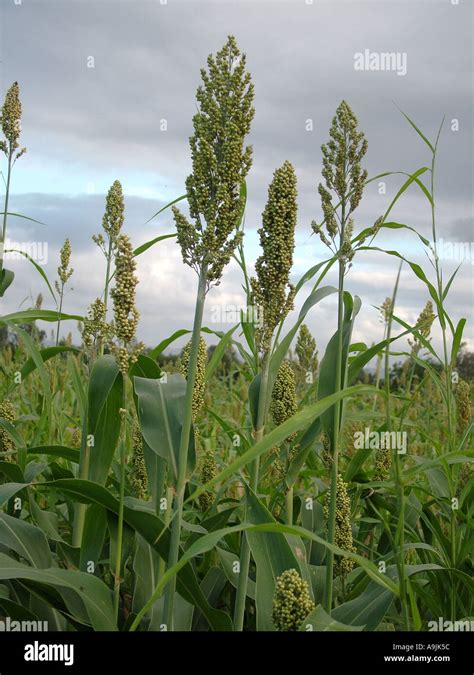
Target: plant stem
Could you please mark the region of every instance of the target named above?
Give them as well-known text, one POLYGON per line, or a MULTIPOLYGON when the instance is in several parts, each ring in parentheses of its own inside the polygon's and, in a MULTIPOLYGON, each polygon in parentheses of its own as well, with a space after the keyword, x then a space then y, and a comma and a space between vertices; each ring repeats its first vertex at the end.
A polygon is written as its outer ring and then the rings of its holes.
MULTIPOLYGON (((331 483, 327 541, 331 544, 335 544, 336 515, 337 493, 338 461, 338 447, 341 406, 338 402, 334 408, 334 417, 332 451, 331 483)), ((338 344, 336 360, 335 385, 334 390, 336 394, 341 390, 342 378, 343 344, 343 324, 344 302, 344 262, 339 258, 338 301, 338 344)), ((325 606, 326 611, 329 615, 332 609, 333 589, 334 553, 328 549, 326 555, 326 567, 325 606)), ((342 206, 342 217, 341 246, 343 239, 344 215, 344 203, 342 206)))
POLYGON ((5 242, 6 234, 7 215, 9 202, 10 183, 11 179, 12 159, 12 153, 11 148, 8 159, 7 179, 6 184, 6 189, 4 205, 3 221, 2 230, 2 236, 0 250, 0 274, 3 269, 3 251, 5 242))
MULTIPOLYGON (((84 417, 82 422, 81 439, 81 445, 79 469, 79 478, 83 480, 87 480, 89 474, 90 448, 87 443, 87 432, 88 412, 87 407, 84 412, 84 417)), ((85 515, 87 508, 87 504, 76 503, 75 508, 72 541, 72 546, 77 548, 81 546, 85 519, 85 515)))
MULTIPOLYGON (((108 295, 109 295, 110 272, 112 253, 112 239, 109 233, 109 244, 107 258, 106 276, 104 290, 104 321, 107 322, 108 295)), ((99 347, 99 355, 102 356, 104 352, 104 346, 102 338, 99 347)))
POLYGON ((59 335, 61 322, 61 318, 60 317, 62 312, 63 300, 64 288, 64 284, 62 284, 61 287, 60 297, 60 301, 58 315, 57 329, 56 336, 56 346, 58 346, 59 342, 59 335))
POLYGON ((293 524, 293 497, 294 489, 292 485, 288 490, 285 496, 286 510, 286 522, 289 526, 293 524))
MULTIPOLYGON (((393 451, 393 460, 395 475, 395 481, 399 511, 398 522, 396 534, 394 555, 396 556, 399 581, 400 600, 402 611, 405 630, 410 630, 405 573, 404 548, 405 518, 405 503, 403 477, 399 453, 396 446, 393 451)), ((385 348, 385 372, 386 412, 386 424, 388 433, 392 430, 391 409, 390 372, 390 343, 393 315, 400 276, 403 261, 401 261, 399 267, 392 297, 391 311, 387 327, 387 344, 385 348)))
MULTIPOLYGON (((248 576, 250 564, 250 548, 247 538, 243 532, 242 535, 240 557, 240 567, 233 623, 234 631, 241 632, 243 628, 247 590, 248 576)), ((261 368, 261 376, 259 394, 256 426, 254 434, 254 444, 257 444, 263 437, 266 420, 267 410, 267 398, 271 350, 270 347, 263 357, 261 368)), ((259 457, 253 461, 251 466, 249 486, 254 493, 258 488, 259 471, 259 457)), ((246 509, 246 519, 247 517, 247 507, 246 509)))
MULTIPOLYGON (((432 230, 435 264, 439 302, 439 320, 442 332, 444 369, 446 392, 446 402, 448 445, 447 452, 451 451, 455 448, 453 442, 454 438, 452 399, 452 365, 448 353, 444 305, 442 271, 439 262, 437 247, 436 218, 435 205, 435 171, 437 147, 442 126, 441 124, 433 151, 432 158, 430 176, 432 230)), ((452 509, 450 534, 451 538, 451 567, 455 569, 456 561, 456 512, 452 509)), ((451 572, 451 620, 456 621, 456 594, 457 586, 455 576, 451 572)), ((452 470, 447 469, 449 482, 451 486, 451 496, 453 496, 452 483, 452 470)))
MULTIPOLYGON (((171 520, 172 507, 173 503, 173 493, 174 491, 172 487, 168 486, 166 489, 166 508, 163 521, 165 528, 168 528, 171 520)), ((158 580, 161 579, 166 570, 166 561, 160 557, 158 569, 158 580)))
MULTIPOLYGON (((186 472, 189 444, 192 422, 192 407, 201 328, 207 284, 207 265, 203 264, 200 271, 196 302, 190 354, 188 368, 185 403, 178 458, 178 472, 174 505, 174 511, 168 560, 168 570, 178 562, 181 534, 183 506, 186 483, 186 472)), ((176 578, 174 577, 167 586, 164 607, 164 621, 169 631, 173 631, 173 619, 174 599, 176 584, 176 578)))
POLYGON ((117 528, 116 557, 115 564, 114 587, 114 615, 117 623, 118 621, 119 605, 120 597, 121 575, 122 552, 123 536, 124 514, 125 484, 126 445, 126 425, 125 421, 126 401, 126 383, 124 379, 120 428, 120 480, 119 503, 119 508, 117 528))

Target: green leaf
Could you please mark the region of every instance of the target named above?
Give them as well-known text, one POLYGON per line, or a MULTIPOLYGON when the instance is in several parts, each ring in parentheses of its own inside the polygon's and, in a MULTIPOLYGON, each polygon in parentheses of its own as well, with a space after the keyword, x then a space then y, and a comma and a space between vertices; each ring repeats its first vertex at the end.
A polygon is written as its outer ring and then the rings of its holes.
MULTIPOLYGON (((186 381, 181 375, 175 374, 167 377, 166 382, 138 377, 134 377, 134 384, 135 392, 138 398, 138 410, 142 434, 149 447, 158 455, 168 462, 176 479, 178 475, 179 449, 183 419, 186 390, 186 381)), ((189 476, 193 472, 195 464, 194 433, 190 437, 187 472, 189 476)))
POLYGON ((184 194, 170 202, 164 206, 159 210, 150 218, 147 220, 145 224, 147 224, 152 220, 155 218, 165 210, 176 203, 185 199, 188 195, 184 194))
POLYGON ((96 570, 100 559, 105 537, 107 527, 107 523, 105 510, 101 505, 93 504, 88 507, 85 516, 85 520, 80 552, 80 570, 91 573, 88 567, 89 562, 94 562, 94 567, 96 570))
POLYGON ((209 381, 219 364, 229 343, 231 342, 233 334, 239 325, 236 325, 225 334, 220 340, 216 347, 208 364, 207 364, 205 376, 205 382, 209 381))
MULTIPOLYGON (((339 334, 339 330, 336 331, 329 341, 325 353, 321 362, 318 383, 318 398, 323 399, 327 396, 333 394, 336 390, 336 364, 338 356, 339 334)), ((349 293, 344 293, 344 313, 342 325, 342 360, 341 381, 338 388, 343 390, 346 377, 346 367, 348 356, 348 351, 352 333, 355 318, 360 308, 360 301, 356 296, 353 300, 349 293)), ((334 430, 334 419, 335 407, 332 407, 321 416, 321 423, 323 429, 332 441, 334 430)))
POLYGON ((145 252, 155 244, 163 240, 177 237, 176 233, 171 233, 173 234, 162 235, 155 238, 145 243, 138 247, 133 251, 133 255, 136 257, 145 252))
POLYGON ((20 311, 4 316, 0 316, 0 323, 28 323, 39 320, 50 322, 56 322, 60 319, 62 321, 70 320, 83 321, 84 317, 77 315, 71 315, 51 310, 31 309, 29 310, 20 311))
POLYGON ((356 626, 365 625, 366 631, 371 631, 375 630, 389 610, 393 602, 394 598, 393 593, 374 582, 370 582, 365 590, 355 599, 345 603, 334 609, 332 613, 333 618, 347 625, 356 626))
POLYGON ((64 446, 36 446, 27 449, 27 455, 48 455, 52 457, 62 458, 75 463, 79 463, 79 452, 77 449, 64 446))
MULTIPOLYGON (((285 534, 247 531, 246 535, 256 566, 256 593, 257 631, 275 631, 272 621, 272 607, 276 578, 289 569, 298 569, 310 585, 309 573, 306 566, 303 544, 295 549, 300 551, 298 556, 292 548, 285 534)), ((246 488, 248 508, 248 519, 252 524, 275 523, 274 518, 250 489, 246 488)))
MULTIPOLYGON (((160 518, 150 511, 142 510, 125 505, 124 510, 124 520, 127 525, 143 536, 146 541, 155 549, 165 562, 168 558, 170 539, 170 533, 160 518)), ((119 512, 119 503, 105 487, 93 482, 76 479, 61 479, 37 485, 42 488, 53 488, 84 504, 98 504, 117 516, 119 512)), ((177 577, 177 589, 184 599, 192 603, 201 610, 212 630, 231 631, 231 621, 229 616, 222 611, 211 608, 200 588, 192 566, 183 566, 177 577)), ((26 485, 14 484, 16 487, 7 492, 14 494, 26 485)), ((5 486, 0 486, 0 506, 2 490, 5 486)))
POLYGON ((44 280, 52 296, 53 300, 56 304, 57 300, 51 285, 47 276, 43 268, 30 256, 25 252, 20 250, 14 249, 5 250, 5 253, 10 252, 15 252, 20 254, 24 256, 28 260, 29 260, 44 280))
POLYGON ((94 482, 105 484, 115 452, 120 432, 119 411, 122 406, 123 390, 123 379, 114 356, 106 355, 95 361, 90 377, 88 397, 88 435, 92 435, 94 439, 94 445, 90 448, 89 479, 94 482))
POLYGON ((269 449, 279 445, 284 440, 293 434, 311 423, 335 403, 346 397, 366 393, 372 393, 376 391, 374 387, 363 385, 356 385, 331 395, 309 406, 298 412, 292 417, 266 435, 263 439, 237 458, 214 478, 194 491, 185 502, 197 499, 198 496, 215 485, 225 480, 269 449))
POLYGON ((16 553, 28 562, 31 566, 41 569, 51 568, 52 562, 49 546, 45 536, 41 529, 27 522, 0 512, 0 543, 16 553))
POLYGON ((299 630, 302 631, 307 631, 309 630, 316 631, 353 632, 362 631, 365 626, 347 625, 336 620, 325 612, 322 606, 318 605, 304 620, 299 630))
POLYGON ((29 585, 32 581, 34 586, 45 585, 54 589, 58 592, 71 615, 79 622, 90 625, 97 631, 116 631, 117 629, 114 619, 110 591, 102 581, 92 575, 77 571, 72 571, 55 568, 40 570, 24 565, 4 554, 0 554, 0 579, 9 580, 21 580, 29 585))
POLYGON ((5 293, 8 288, 12 283, 14 279, 14 272, 10 270, 3 268, 0 273, 0 297, 3 297, 5 293))
POLYGON ((435 152, 435 148, 433 146, 430 142, 417 126, 405 112, 396 106, 398 109, 409 123, 416 132, 422 139, 424 141, 431 151, 433 153, 435 152))
POLYGON ((149 352, 148 357, 154 360, 173 342, 177 339, 182 336, 190 333, 190 331, 186 329, 180 329, 174 333, 169 337, 159 343, 154 349, 149 352))
MULTIPOLYGON (((80 353, 81 350, 72 346, 55 346, 51 347, 48 347, 38 351, 43 363, 50 359, 58 354, 68 352, 80 353)), ((20 372, 22 381, 32 372, 37 368, 36 361, 30 357, 23 366, 20 372)))

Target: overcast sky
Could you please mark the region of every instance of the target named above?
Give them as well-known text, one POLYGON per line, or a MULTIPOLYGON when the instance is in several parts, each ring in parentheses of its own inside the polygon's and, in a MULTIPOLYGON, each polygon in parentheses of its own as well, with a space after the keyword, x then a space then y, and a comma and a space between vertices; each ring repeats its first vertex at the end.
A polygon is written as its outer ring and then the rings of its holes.
MULTIPOLYGON (((145 222, 165 204, 181 194, 191 164, 188 143, 195 106, 195 91, 208 53, 218 51, 230 33, 235 35, 254 79, 256 113, 249 141, 254 145, 254 163, 248 178, 248 206, 246 216, 246 257, 252 267, 259 253, 257 231, 273 171, 287 159, 294 164, 298 178, 299 210, 293 281, 328 254, 319 240, 311 236, 310 220, 322 218, 317 186, 321 178, 321 144, 327 140, 332 116, 342 98, 351 104, 370 143, 365 165, 371 176, 387 171, 411 172, 430 163, 430 153, 396 108, 405 110, 432 140, 445 114, 446 118, 439 145, 436 190, 438 236, 446 242, 468 242, 473 255, 464 261, 447 303, 453 319, 469 318, 465 336, 474 349, 472 318, 474 245, 472 193, 473 183, 472 2, 465 0, 394 1, 258 1, 216 2, 165 0, 2 0, 0 14, 1 97, 15 79, 20 83, 23 107, 22 142, 29 150, 14 167, 11 210, 46 223, 38 226, 17 218, 10 218, 7 235, 14 242, 35 241, 48 243, 47 275, 55 278, 59 248, 67 236, 72 244, 74 272, 64 310, 82 315, 103 287, 104 261, 90 237, 100 230, 106 192, 115 178, 121 179, 126 197, 126 230, 136 245, 175 229, 168 210, 146 226, 145 222), (356 53, 393 52, 406 67, 398 70, 354 70, 356 53)), ((152 347, 179 328, 191 328, 196 279, 192 271, 183 266, 176 243, 157 244, 139 258, 137 303, 141 313, 139 337, 152 347)), ((355 327, 355 339, 369 343, 382 337, 375 306, 391 295, 398 265, 396 258, 370 251, 357 256, 347 279, 347 290, 360 295, 364 303, 355 327)), ((42 280, 28 262, 9 262, 17 277, 1 303, 1 314, 30 306, 39 291, 44 293, 46 307, 53 308, 42 280)), ((417 228, 431 239, 430 205, 417 187, 411 187, 391 213, 391 219, 417 228)), ((378 181, 367 187, 356 220, 356 229, 372 224, 386 209, 405 177, 397 175, 386 178, 386 194, 380 194, 378 181)), ((219 330, 230 326, 209 323, 215 306, 242 305, 241 276, 237 265, 229 265, 220 286, 209 293, 204 322, 219 330)), ((401 276, 397 313, 413 323, 429 297, 423 285, 406 266, 401 276)), ((397 230, 395 235, 382 234, 376 241, 380 247, 397 250, 432 272, 417 236, 397 230)), ((329 298, 314 310, 307 321, 322 351, 336 325, 335 299, 329 298)), ((446 279, 458 261, 443 260, 446 279)))

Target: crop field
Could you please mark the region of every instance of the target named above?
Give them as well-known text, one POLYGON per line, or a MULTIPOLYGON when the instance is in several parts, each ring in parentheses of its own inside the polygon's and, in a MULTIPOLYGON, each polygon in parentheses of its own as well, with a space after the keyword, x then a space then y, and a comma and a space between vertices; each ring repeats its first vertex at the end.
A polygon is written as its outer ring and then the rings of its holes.
POLYGON ((11 81, 2 93, 0 148, 4 181, 0 269, 0 613, 1 622, 35 622, 51 631, 198 632, 423 631, 449 629, 469 630, 474 616, 472 565, 474 504, 472 396, 474 358, 465 341, 472 317, 472 305, 459 317, 446 309, 458 285, 457 269, 446 274, 436 243, 445 236, 437 218, 438 150, 447 131, 441 112, 436 134, 427 133, 423 120, 397 110, 421 164, 410 171, 367 173, 366 154, 372 139, 343 93, 321 137, 321 180, 314 179, 313 203, 318 204, 310 235, 319 257, 304 274, 297 273, 298 165, 282 156, 266 180, 266 198, 260 209, 257 259, 249 264, 246 233, 249 176, 257 158, 248 139, 259 106, 250 63, 231 34, 202 65, 188 150, 191 170, 180 193, 153 214, 148 229, 154 236, 138 246, 127 227, 127 194, 119 179, 111 183, 102 205, 103 222, 90 231, 102 261, 95 301, 78 313, 69 310, 70 289, 78 273, 73 240, 65 227, 56 274, 48 274, 32 255, 23 252, 24 263, 11 270, 12 251, 3 245, 29 215, 11 207, 10 194, 24 163, 22 85, 11 81), (139 338, 141 317, 137 307, 138 261, 165 245, 175 247, 182 267, 193 271, 193 314, 157 344, 144 344, 139 338), (354 293, 350 275, 356 257, 380 255, 395 272, 389 288, 380 288, 380 300, 362 341, 357 317, 366 299, 354 293), (225 291, 229 264, 236 267, 245 302, 225 331, 204 320, 217 286, 225 291), (424 296, 416 321, 408 322, 398 303, 406 278, 422 285, 424 296), (367 189, 382 178, 393 181, 380 212, 368 220, 360 215, 367 189), (415 193, 430 234, 393 216, 399 206, 415 193), (407 235, 426 264, 421 265, 396 248, 384 248, 383 234, 407 235), (330 338, 322 349, 315 318, 328 301, 334 302, 330 338), (17 290, 22 269, 34 274, 37 299, 26 304, 17 290), (168 230, 152 230, 164 215, 174 225, 168 230))

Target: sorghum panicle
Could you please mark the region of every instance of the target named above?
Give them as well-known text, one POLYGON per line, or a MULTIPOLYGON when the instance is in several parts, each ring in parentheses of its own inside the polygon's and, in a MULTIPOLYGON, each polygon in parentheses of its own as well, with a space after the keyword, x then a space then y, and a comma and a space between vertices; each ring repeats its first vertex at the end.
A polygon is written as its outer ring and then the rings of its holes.
MULTIPOLYGON (((202 460, 200 474, 201 484, 203 485, 210 481, 217 475, 217 464, 212 450, 207 450, 204 455, 202 460)), ((203 512, 207 511, 211 507, 214 502, 215 497, 214 493, 210 491, 206 491, 199 496, 200 507, 203 512)))
POLYGON ((299 371, 305 376, 310 372, 312 376, 315 379, 318 367, 318 354, 316 346, 316 342, 306 324, 302 324, 299 331, 295 349, 298 360, 299 371))
MULTIPOLYGON (((431 301, 428 301, 418 318, 415 326, 421 337, 427 340, 429 337, 431 332, 431 328, 435 318, 435 314, 433 310, 433 305, 431 301)), ((417 355, 423 345, 419 338, 414 336, 413 340, 408 339, 408 342, 412 348, 412 354, 417 355)))
POLYGON ((218 284, 224 268, 242 237, 241 233, 235 233, 242 207, 240 188, 251 166, 252 150, 250 146, 244 148, 245 137, 249 132, 254 113, 252 105, 254 93, 250 75, 246 70, 246 57, 240 53, 234 37, 229 36, 226 44, 214 57, 210 55, 207 62, 208 71, 201 69, 202 85, 198 88, 196 96, 199 110, 193 118, 194 132, 190 139, 192 171, 185 182, 190 215, 193 225, 175 206, 173 210, 178 238, 184 262, 198 272, 204 263, 208 265, 207 280, 218 284))
MULTIPOLYGON (((342 475, 338 473, 337 480, 336 509, 336 520, 335 545, 345 550, 352 552, 356 550, 353 544, 353 540, 351 522, 351 503, 347 488, 347 484, 343 479, 342 475)), ((335 566, 336 571, 345 577, 353 568, 354 564, 350 558, 337 556, 335 566)), ((329 520, 329 514, 331 495, 330 487, 327 492, 323 508, 325 519, 329 520)))
MULTIPOLYGON (((204 339, 200 336, 194 386, 192 407, 193 413, 193 421, 196 421, 198 415, 202 408, 204 403, 205 385, 205 374, 207 362, 207 352, 206 343, 204 339)), ((191 340, 184 347, 181 359, 181 373, 186 380, 187 378, 191 346, 191 340)))
POLYGON ((109 190, 106 197, 106 207, 102 222, 104 231, 110 236, 112 240, 116 240, 119 235, 124 222, 124 199, 122 187, 120 181, 116 180, 112 185, 109 190))
POLYGON ((99 297, 90 305, 87 316, 84 320, 82 335, 84 343, 88 348, 110 339, 112 331, 111 326, 106 322, 105 309, 105 304, 99 297))
POLYGON ((297 411, 296 381, 293 369, 288 361, 283 361, 278 371, 273 388, 270 407, 273 422, 278 426, 294 415, 297 411))
MULTIPOLYGON (((14 152, 19 146, 19 140, 21 129, 21 114, 22 110, 20 98, 19 85, 15 81, 8 90, 1 110, 0 120, 3 133, 6 140, 0 142, 0 149, 8 157, 12 158, 14 152)), ((22 148, 16 155, 15 160, 26 152, 26 148, 22 148)))
POLYGON ((257 277, 251 279, 253 300, 262 312, 262 325, 257 328, 257 336, 262 354, 268 351, 275 328, 293 308, 294 288, 290 281, 290 274, 293 261, 293 254, 295 243, 295 232, 297 213, 297 181, 293 166, 286 160, 283 165, 274 172, 273 179, 269 187, 267 203, 262 218, 262 226, 259 231, 262 254, 258 259, 255 266, 257 277))
MULTIPOLYGON (((322 175, 325 180, 325 186, 321 182, 318 187, 324 218, 324 222, 329 240, 323 230, 322 226, 313 221, 312 226, 315 233, 319 235, 324 244, 330 247, 338 234, 342 234, 342 239, 339 243, 339 255, 346 263, 350 261, 354 254, 351 245, 351 240, 353 233, 353 226, 350 216, 358 206, 362 197, 364 185, 367 178, 367 171, 362 169, 361 162, 367 151, 368 144, 364 135, 358 128, 358 121, 352 110, 346 101, 342 101, 336 111, 329 133, 331 137, 327 144, 322 144, 323 164, 322 175), (333 202, 333 195, 347 206, 344 215, 344 232, 342 232, 336 214, 336 206, 333 202)), ((374 226, 374 233, 381 223, 377 220, 374 226)))
POLYGON ((470 386, 465 380, 460 379, 456 387, 455 394, 457 413, 457 426, 459 434, 463 434, 471 420, 470 386))
POLYGON ((276 579, 273 602, 272 619, 274 625, 277 631, 293 632, 298 630, 306 617, 312 612, 315 607, 314 602, 310 596, 308 584, 295 569, 288 569, 276 579))
POLYGON ((130 482, 136 495, 139 499, 143 499, 147 493, 148 487, 148 481, 145 461, 143 449, 143 438, 138 423, 136 422, 133 427, 132 435, 133 445, 131 464, 130 482))
POLYGON ((121 344, 115 348, 116 357, 122 372, 126 373, 130 362, 134 362, 142 348, 141 343, 130 351, 130 346, 135 337, 139 319, 139 312, 135 305, 135 293, 138 280, 135 274, 136 266, 131 241, 127 235, 120 235, 117 239, 115 262, 115 286, 111 292, 114 308, 114 332, 121 344))
MULTIPOLYGON (((0 416, 9 422, 13 423, 15 419, 15 410, 12 404, 9 399, 4 399, 0 405, 0 416)), ((13 450, 15 446, 7 431, 2 427, 0 427, 0 452, 7 452, 13 450)))
MULTIPOLYGON (((71 268, 69 268, 71 256, 71 246, 68 237, 60 250, 60 265, 57 270, 59 278, 63 287, 65 285, 72 275, 74 270, 71 268)), ((56 288, 58 292, 60 292, 60 288, 58 283, 56 281, 56 288)))

